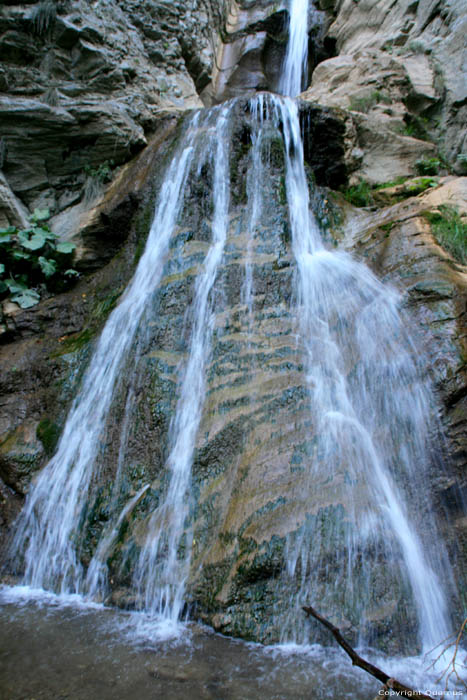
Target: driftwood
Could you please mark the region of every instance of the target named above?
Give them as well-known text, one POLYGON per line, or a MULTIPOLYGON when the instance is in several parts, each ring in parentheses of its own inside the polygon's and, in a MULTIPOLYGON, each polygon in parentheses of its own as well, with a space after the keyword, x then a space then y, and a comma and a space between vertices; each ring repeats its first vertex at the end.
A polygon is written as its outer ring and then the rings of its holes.
POLYGON ((311 607, 307 606, 302 608, 306 614, 315 618, 331 632, 339 645, 341 646, 352 661, 352 664, 361 668, 384 684, 382 691, 380 691, 382 698, 387 693, 396 694, 403 697, 414 698, 421 698, 425 700, 430 700, 430 697, 420 692, 405 686, 395 679, 390 677, 380 669, 359 656, 344 638, 336 627, 311 607))

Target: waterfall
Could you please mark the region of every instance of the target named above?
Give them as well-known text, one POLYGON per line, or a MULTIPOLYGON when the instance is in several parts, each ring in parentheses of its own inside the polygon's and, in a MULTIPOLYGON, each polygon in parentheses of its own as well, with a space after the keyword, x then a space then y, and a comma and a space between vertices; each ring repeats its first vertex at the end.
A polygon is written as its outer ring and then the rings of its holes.
POLYGON ((197 278, 191 318, 192 329, 187 364, 183 371, 180 392, 170 436, 171 448, 166 467, 169 473, 170 483, 162 504, 150 515, 146 540, 142 548, 134 576, 136 587, 147 611, 177 621, 183 608, 185 583, 189 570, 193 537, 186 521, 189 515, 191 476, 191 469, 196 438, 200 422, 205 394, 205 369, 209 353, 214 317, 210 303, 210 297, 223 254, 227 232, 229 196, 229 115, 231 106, 227 104, 212 113, 207 125, 209 132, 202 161, 210 154, 214 159, 214 182, 213 189, 214 211, 212 229, 212 244, 207 254, 202 270, 197 278), (181 554, 182 537, 186 541, 181 554))
POLYGON ((30 586, 67 592, 82 592, 83 569, 77 555, 74 543, 88 496, 91 482, 97 475, 96 471, 107 414, 125 361, 130 350, 146 307, 161 278, 170 240, 183 199, 183 194, 195 151, 191 143, 199 118, 198 113, 193 119, 166 174, 161 190, 146 248, 135 273, 120 303, 110 316, 102 332, 80 390, 72 405, 56 453, 39 475, 32 487, 18 521, 12 547, 13 554, 24 553, 25 565, 24 582, 30 586))
MULTIPOLYGON (((307 484, 300 496, 308 509, 307 522, 288 535, 282 583, 291 592, 291 615, 281 621, 284 640, 306 641, 299 605, 319 599, 326 608, 354 616, 365 630, 368 601, 374 602, 374 582, 384 565, 388 584, 416 610, 420 640, 428 648, 447 635, 448 606, 439 578, 446 561, 433 518, 427 516, 421 534, 410 514, 410 498, 429 498, 422 480, 428 460, 429 393, 424 387, 400 310, 400 294, 378 281, 368 268, 341 251, 333 252, 324 246, 318 225, 311 214, 297 104, 287 96, 300 93, 307 62, 307 0, 291 0, 290 33, 280 90, 286 97, 259 94, 249 102, 252 147, 247 183, 245 279, 240 295, 248 315, 249 331, 254 321, 253 237, 267 205, 262 188, 269 165, 266 155, 269 137, 282 138, 285 152, 285 187, 295 269, 294 296, 291 304, 297 340, 303 359, 312 448, 307 456, 307 484), (320 490, 328 509, 312 510, 313 497, 320 490)), ((192 561, 194 496, 192 486, 192 465, 206 397, 206 371, 209 364, 216 309, 216 283, 227 246, 230 198, 230 152, 235 101, 194 114, 185 127, 163 181, 144 254, 124 295, 105 325, 67 419, 56 454, 36 478, 17 523, 12 552, 25 556, 24 582, 34 587, 104 597, 107 584, 107 560, 122 526, 151 487, 141 485, 103 531, 86 574, 77 545, 87 503, 99 477, 108 413, 163 276, 171 239, 176 228, 192 172, 199 176, 205 165, 213 173, 211 239, 196 275, 192 299, 185 317, 186 353, 179 366, 175 409, 169 429, 162 494, 157 506, 139 525, 135 538, 137 554, 132 580, 139 608, 173 622, 182 616, 192 561)), ((132 389, 127 395, 112 503, 116 510, 134 399, 132 389)))
MULTIPOLYGON (((348 513, 340 546, 345 552, 338 571, 339 583, 348 598, 345 603, 360 610, 362 618, 369 596, 369 571, 363 574, 367 585, 357 592, 352 588, 360 558, 370 558, 371 549, 380 548, 383 565, 400 567, 398 576, 409 579, 413 603, 417 611, 420 639, 427 650, 447 636, 447 603, 438 578, 446 564, 433 521, 423 523, 433 540, 429 553, 425 552, 408 511, 403 492, 397 487, 397 478, 408 483, 417 481, 417 471, 427 463, 428 427, 430 420, 429 397, 413 359, 414 349, 399 312, 400 298, 396 291, 378 281, 367 267, 342 252, 329 252, 323 245, 318 225, 311 215, 297 105, 292 100, 271 95, 265 103, 262 96, 255 98, 252 113, 257 115, 259 106, 283 133, 286 155, 286 182, 293 251, 297 266, 296 306, 299 334, 305 351, 311 414, 314 426, 315 448, 310 460, 309 498, 320 485, 333 478, 339 489, 344 479, 345 507, 348 513)), ((312 527, 289 540, 287 575, 293 580, 299 562, 302 573, 302 586, 297 595, 291 627, 284 626, 284 638, 296 637, 300 605, 316 598, 327 552, 319 528, 312 527)), ((256 128, 262 128, 262 117, 256 128)))
POLYGON ((307 74, 308 44, 308 0, 290 0, 289 21, 289 36, 284 63, 281 76, 279 83, 279 93, 286 96, 294 97, 299 94, 305 86, 304 83, 307 74))

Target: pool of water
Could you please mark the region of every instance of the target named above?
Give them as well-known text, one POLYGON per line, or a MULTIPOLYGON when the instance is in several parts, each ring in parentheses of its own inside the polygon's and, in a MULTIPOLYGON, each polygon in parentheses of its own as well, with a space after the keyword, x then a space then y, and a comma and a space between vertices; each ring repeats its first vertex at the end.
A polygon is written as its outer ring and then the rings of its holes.
MULTIPOLYGON (((382 685, 359 668, 353 668, 342 650, 315 645, 299 647, 291 645, 265 647, 223 637, 198 624, 171 625, 140 614, 124 612, 86 603, 75 597, 62 598, 25 589, 3 587, 0 591, 0 700, 15 700, 235 700, 373 700, 382 685)), ((399 679, 438 697, 442 685, 435 684, 438 673, 426 670, 428 663, 419 658, 407 659, 382 658, 373 655, 371 660, 399 679)), ((450 696, 463 697, 461 688, 449 691, 450 696)))

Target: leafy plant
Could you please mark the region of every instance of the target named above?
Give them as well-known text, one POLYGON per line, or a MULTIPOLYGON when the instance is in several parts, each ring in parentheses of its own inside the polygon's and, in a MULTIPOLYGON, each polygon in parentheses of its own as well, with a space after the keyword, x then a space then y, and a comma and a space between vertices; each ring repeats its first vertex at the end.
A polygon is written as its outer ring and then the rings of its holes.
POLYGON ((95 167, 90 166, 89 164, 84 167, 84 171, 87 176, 84 186, 84 197, 86 201, 90 202, 102 193, 102 187, 106 182, 110 182, 112 178, 112 169, 114 165, 114 160, 107 160, 95 167))
MULTIPOLYGON (((407 115, 405 119, 406 124, 402 131, 403 134, 421 140, 429 141, 430 139, 428 132, 428 119, 412 115, 407 115)), ((436 174, 434 173, 419 173, 422 174, 436 174)))
POLYGON ((72 279, 78 276, 78 272, 69 266, 76 246, 69 242, 57 241, 57 237, 48 226, 49 211, 36 209, 30 219, 29 228, 18 230, 14 225, 0 230, 0 299, 8 298, 24 309, 32 307, 40 301, 41 295, 45 290, 55 292, 60 291, 67 287, 72 279))
POLYGON ((392 187, 403 184, 408 178, 407 176, 399 176, 393 180, 375 185, 374 189, 378 190, 380 189, 384 189, 392 187))
POLYGON ((437 211, 433 212, 424 212, 424 216, 430 222, 433 233, 438 243, 450 253, 455 259, 464 264, 467 264, 467 221, 461 217, 457 208, 447 205, 440 205, 437 211))
POLYGON ((417 195, 422 193, 431 187, 437 187, 439 183, 439 179, 431 177, 421 177, 406 185, 405 191, 408 195, 413 196, 417 195))
POLYGON ((432 157, 430 158, 421 158, 416 161, 415 164, 416 169, 419 175, 434 175, 438 174, 441 164, 439 158, 432 157))
POLYGON ((365 207, 370 206, 374 203, 370 184, 367 182, 361 179, 358 185, 352 186, 343 192, 345 199, 355 206, 358 207, 365 207))
POLYGON ((114 160, 107 160, 97 166, 93 168, 89 164, 84 167, 84 171, 87 176, 101 183, 109 182, 112 178, 112 169, 114 165, 114 160))
POLYGON ((352 204, 357 207, 380 206, 383 204, 393 204, 401 201, 409 197, 415 196, 422 193, 430 187, 436 187, 438 184, 438 178, 428 177, 422 177, 416 178, 408 182, 406 176, 402 176, 391 181, 373 185, 363 180, 343 192, 345 198, 352 204), (390 192, 386 193, 381 191, 390 189, 390 192), (398 188, 394 191, 391 191, 394 187, 398 188))

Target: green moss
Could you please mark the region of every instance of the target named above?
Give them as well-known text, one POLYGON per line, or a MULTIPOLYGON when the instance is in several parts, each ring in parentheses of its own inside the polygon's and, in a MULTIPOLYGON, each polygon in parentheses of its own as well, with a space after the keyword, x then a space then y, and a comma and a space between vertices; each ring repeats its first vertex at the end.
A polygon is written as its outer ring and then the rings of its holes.
POLYGON ((440 205, 438 211, 434 212, 424 212, 423 214, 430 223, 433 233, 438 243, 456 259, 463 264, 467 264, 467 221, 461 217, 457 208, 446 205, 440 205))
POLYGON ((134 254, 134 264, 136 265, 143 254, 154 214, 154 207, 151 203, 151 205, 144 206, 137 216, 135 226, 137 234, 137 241, 134 254))
POLYGON ((352 111, 357 111, 365 113, 373 107, 380 103, 387 104, 391 104, 392 100, 388 94, 379 90, 374 90, 369 94, 360 98, 354 97, 350 99, 349 109, 352 111))
POLYGON ((431 187, 436 187, 438 184, 438 179, 430 177, 424 177, 409 183, 405 189, 409 196, 417 195, 422 193, 431 187))
POLYGON ((287 202, 287 192, 286 187, 285 176, 281 175, 279 180, 278 189, 278 196, 279 204, 282 206, 286 206, 287 202))
POLYGON ((379 184, 374 187, 375 190, 385 189, 387 188, 396 186, 404 183, 408 178, 407 176, 401 176, 391 181, 386 182, 379 184))
POLYGON ((58 354, 64 354, 76 352, 84 347, 89 344, 93 337, 94 333, 92 329, 88 328, 79 333, 75 334, 68 337, 63 341, 61 350, 58 354))
POLYGON ((282 170, 284 168, 285 158, 285 150, 284 143, 282 138, 275 138, 270 142, 269 149, 269 161, 271 165, 275 168, 282 170))
POLYGON ((389 222, 391 223, 384 224, 379 227, 385 232, 386 236, 388 236, 395 225, 396 222, 389 222))
POLYGON ((402 131, 403 134, 417 139, 426 141, 430 141, 430 137, 428 131, 428 119, 423 117, 419 117, 414 115, 408 115, 406 120, 406 124, 402 131))
POLYGON ((93 312, 93 316, 97 319, 101 320, 106 318, 109 314, 115 307, 117 301, 122 293, 123 289, 120 289, 114 292, 113 292, 106 297, 101 301, 98 302, 95 307, 93 312))
POLYGON ((36 436, 41 442, 47 455, 51 456, 54 452, 60 436, 60 430, 59 426, 47 418, 45 418, 39 422, 36 431, 36 436))

